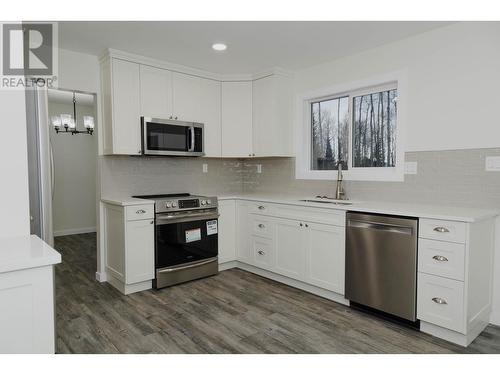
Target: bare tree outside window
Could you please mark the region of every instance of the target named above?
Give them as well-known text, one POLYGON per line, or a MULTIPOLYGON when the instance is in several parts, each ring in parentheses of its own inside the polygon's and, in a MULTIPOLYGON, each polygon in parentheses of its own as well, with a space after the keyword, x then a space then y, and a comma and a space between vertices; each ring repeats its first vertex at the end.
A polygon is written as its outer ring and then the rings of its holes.
POLYGON ((341 162, 343 169, 347 169, 348 153, 349 113, 348 107, 349 101, 349 96, 339 98, 315 102, 311 103, 312 141, 312 149, 311 168, 314 170, 336 170, 341 162))
POLYGON ((353 112, 353 136, 352 141, 353 167, 394 167, 396 162, 396 138, 397 90, 393 89, 385 91, 372 93, 365 95, 354 97, 352 110, 353 112))

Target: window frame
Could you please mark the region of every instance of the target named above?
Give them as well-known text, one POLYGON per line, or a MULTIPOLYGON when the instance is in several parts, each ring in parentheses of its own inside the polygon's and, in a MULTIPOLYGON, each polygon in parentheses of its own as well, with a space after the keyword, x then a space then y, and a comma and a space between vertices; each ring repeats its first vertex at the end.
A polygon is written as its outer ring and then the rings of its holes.
POLYGON ((371 181, 404 181, 404 147, 406 104, 406 71, 402 70, 382 76, 374 77, 361 81, 352 82, 323 89, 297 96, 296 161, 295 179, 330 180, 337 180, 337 170, 312 170, 312 142, 311 103, 320 101, 335 99, 348 96, 349 100, 348 106, 349 116, 348 135, 348 169, 343 172, 344 179, 348 180, 371 181), (397 88, 398 106, 396 121, 396 162, 394 167, 353 167, 352 147, 353 123, 353 114, 352 110, 353 98, 359 96, 397 88))

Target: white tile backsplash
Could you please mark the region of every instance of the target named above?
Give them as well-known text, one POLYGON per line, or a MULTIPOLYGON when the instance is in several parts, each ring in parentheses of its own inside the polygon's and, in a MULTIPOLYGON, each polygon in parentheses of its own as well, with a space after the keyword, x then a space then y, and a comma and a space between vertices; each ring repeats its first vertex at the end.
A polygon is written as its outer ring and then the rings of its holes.
MULTIPOLYGON (((309 195, 333 195, 335 188, 335 181, 295 180, 295 160, 290 158, 234 159, 180 158, 129 157, 125 156, 101 156, 102 172, 102 194, 114 192, 131 195, 140 194, 187 192, 202 194, 234 194, 246 192, 261 192, 309 195), (203 174, 203 164, 207 164, 208 172, 203 174), (262 171, 258 174, 258 165, 261 165, 262 171)), ((364 199, 396 201, 482 207, 500 207, 500 173, 485 172, 486 156, 500 156, 500 148, 484 149, 419 152, 406 152, 406 162, 418 162, 418 173, 405 175, 405 182, 345 181, 345 189, 350 199, 364 199)))

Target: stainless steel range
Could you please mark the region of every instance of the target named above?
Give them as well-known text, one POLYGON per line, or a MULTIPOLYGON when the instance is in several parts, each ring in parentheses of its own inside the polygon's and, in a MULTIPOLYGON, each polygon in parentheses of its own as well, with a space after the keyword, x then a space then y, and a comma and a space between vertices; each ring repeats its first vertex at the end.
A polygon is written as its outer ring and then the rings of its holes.
POLYGON ((155 201, 155 278, 152 284, 156 289, 216 274, 218 273, 218 202, 216 197, 194 196, 187 193, 180 194, 149 195, 135 196, 135 198, 141 198, 155 201))

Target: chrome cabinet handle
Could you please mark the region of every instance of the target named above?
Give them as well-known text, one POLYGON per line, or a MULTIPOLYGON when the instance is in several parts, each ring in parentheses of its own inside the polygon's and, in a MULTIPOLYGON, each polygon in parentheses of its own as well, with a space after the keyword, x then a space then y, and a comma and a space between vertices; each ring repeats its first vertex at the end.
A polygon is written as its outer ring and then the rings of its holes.
POLYGON ((260 255, 265 255, 265 252, 261 250, 259 250, 258 253, 260 255))
POLYGON ((258 224, 258 227, 261 228, 265 228, 265 225, 263 224, 258 224))
POLYGON ((450 230, 444 227, 436 227, 433 229, 435 232, 444 233, 448 233, 449 231, 450 230))
POLYGON ((448 260, 449 259, 445 257, 440 255, 436 255, 432 257, 434 258, 432 259, 442 262, 447 262, 448 260))
POLYGON ((257 209, 261 210, 265 209, 265 206, 261 206, 263 205, 257 207, 259 208, 257 209))
POLYGON ((447 301, 443 299, 438 297, 434 297, 433 299, 432 297, 432 301, 438 304, 442 305, 446 305, 447 303, 447 301))
POLYGON ((146 211, 142 209, 138 210, 135 212, 138 214, 142 214, 146 213, 146 211))

